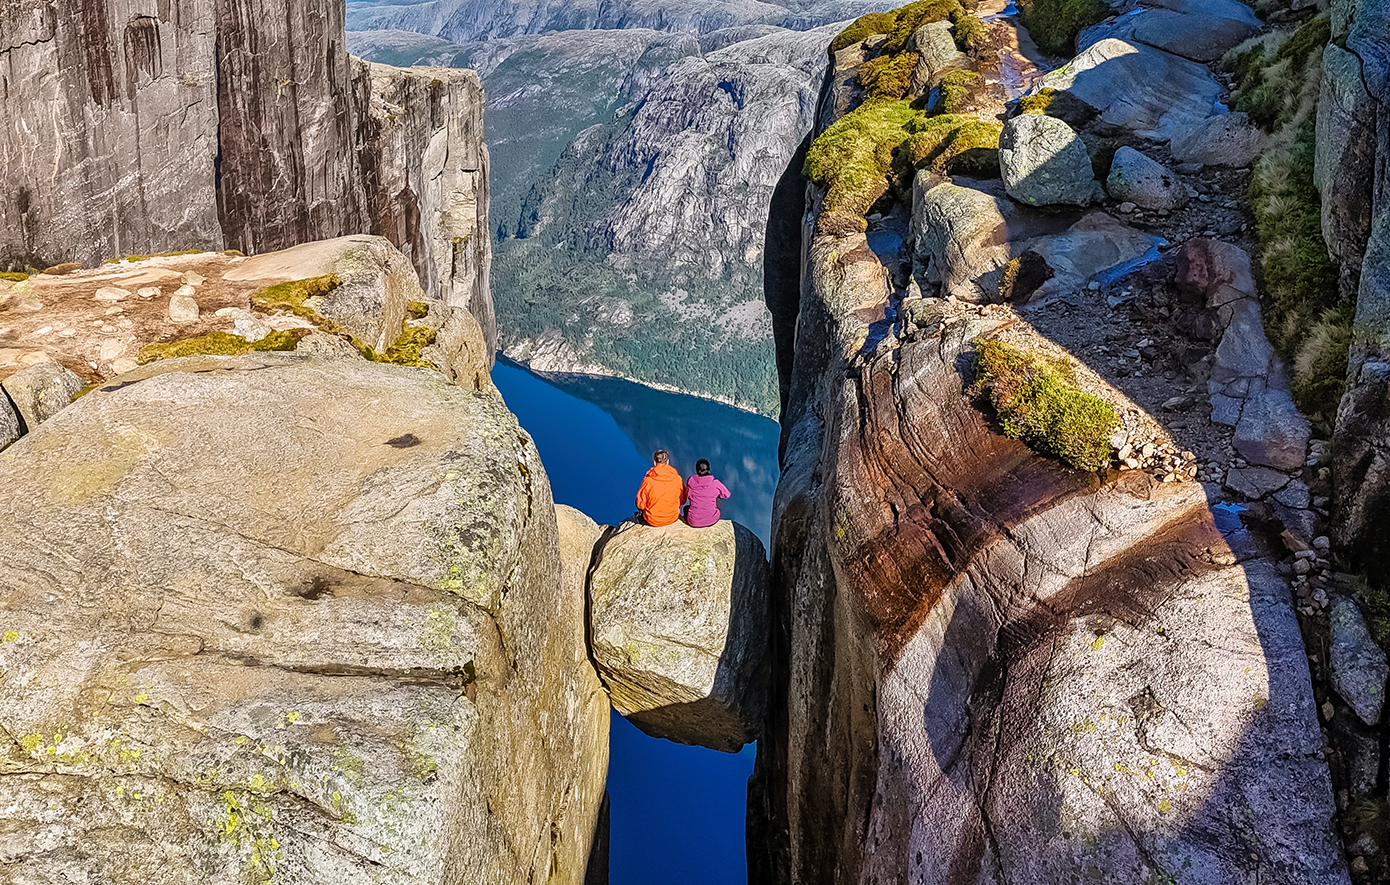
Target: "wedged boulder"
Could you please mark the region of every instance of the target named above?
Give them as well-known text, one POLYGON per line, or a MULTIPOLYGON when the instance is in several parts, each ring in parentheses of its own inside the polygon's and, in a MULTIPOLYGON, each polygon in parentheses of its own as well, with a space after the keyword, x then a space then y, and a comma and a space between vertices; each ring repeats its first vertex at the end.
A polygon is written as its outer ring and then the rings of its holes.
POLYGON ((1133 264, 1151 253, 1158 254, 1155 237, 1127 225, 1105 212, 1091 211, 1061 234, 1041 237, 1026 242, 1027 251, 1040 256, 1051 271, 1051 276, 1032 293, 1030 300, 1039 301, 1076 292, 1105 272, 1133 264))
POLYGON ((1202 122, 1214 113, 1221 89, 1206 66, 1142 44, 1107 37, 1089 47, 1067 64, 1043 77, 1040 86, 1066 92, 1098 110, 1100 122, 1125 128, 1140 136, 1158 141, 1167 141, 1183 128, 1202 122))
POLYGON ((1117 201, 1133 203, 1141 207, 1151 209, 1177 209, 1187 204, 1189 197, 1186 187, 1172 171, 1132 147, 1122 146, 1116 151, 1106 182, 1106 191, 1117 201))
MULTIPOLYGON (((1224 308, 1241 299, 1255 299, 1257 295, 1250 256, 1246 251, 1231 243, 1207 238, 1194 238, 1185 242, 1175 255, 1175 282, 1180 290, 1202 298, 1208 308, 1224 308)), ((1231 312, 1227 309, 1222 317, 1223 327, 1231 312)))
POLYGON ((60 412, 70 404, 74 395, 84 386, 82 381, 76 374, 53 361, 37 362, 20 369, 0 383, 22 419, 26 428, 30 431, 60 412))
POLYGON ((1073 129, 1061 120, 1046 115, 1024 114, 1009 119, 1004 125, 999 144, 999 159, 1002 176, 1008 195, 1027 205, 1042 206, 1067 204, 1085 206, 1097 198, 1099 190, 1085 144, 1073 129))
POLYGON ((497 395, 462 389, 431 372, 363 361, 261 354, 169 360, 146 366, 99 387, 0 454, 0 588, 0 735, 0 818, 6 822, 5 872, 19 881, 241 885, 247 882, 581 882, 604 788, 608 704, 585 653, 582 587, 563 576, 549 487, 538 454, 497 395))
POLYGON ((1178 127, 1171 134, 1170 147, 1173 160, 1179 164, 1198 163, 1207 166, 1231 167, 1238 168, 1250 166, 1268 144, 1269 136, 1252 124, 1244 112, 1217 115, 1178 127))
POLYGON ((680 523, 660 528, 634 525, 614 534, 603 544, 589 585, 592 652, 614 707, 648 735, 733 753, 757 737, 767 701, 769 625, 767 603, 767 566, 763 544, 748 529, 727 520, 699 530, 680 523))
POLYGON ((1329 658, 1333 684, 1340 696, 1346 701, 1365 724, 1373 726, 1378 724, 1382 715, 1390 669, 1386 654, 1375 642, 1355 601, 1347 597, 1338 596, 1333 599, 1328 612, 1331 642, 1329 658))

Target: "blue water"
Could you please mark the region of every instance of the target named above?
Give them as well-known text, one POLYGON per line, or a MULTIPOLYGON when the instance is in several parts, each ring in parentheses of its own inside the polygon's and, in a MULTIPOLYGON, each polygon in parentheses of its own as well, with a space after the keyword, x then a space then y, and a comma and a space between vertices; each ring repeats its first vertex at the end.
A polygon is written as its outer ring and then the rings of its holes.
MULTIPOLYGON (((767 543, 777 471, 778 426, 773 421, 698 398, 662 392, 617 379, 569 378, 553 383, 500 361, 491 376, 508 404, 537 445, 557 502, 575 507, 602 524, 614 524, 633 513, 633 498, 655 448, 667 448, 681 473, 690 474, 698 457, 710 459, 713 473, 727 484, 734 496, 723 504, 723 514, 751 528, 767 543)), ((610 882, 614 885, 734 885, 747 881, 744 829, 747 781, 754 762, 753 744, 735 756, 648 737, 615 713, 612 717, 608 787, 611 799, 610 882)))

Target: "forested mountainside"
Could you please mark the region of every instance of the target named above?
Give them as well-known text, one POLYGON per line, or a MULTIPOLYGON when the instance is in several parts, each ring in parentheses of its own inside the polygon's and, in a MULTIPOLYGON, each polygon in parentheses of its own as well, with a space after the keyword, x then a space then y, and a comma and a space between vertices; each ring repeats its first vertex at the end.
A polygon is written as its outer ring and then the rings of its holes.
POLYGON ((708 395, 768 414, 777 412, 776 382, 768 320, 761 293, 765 209, 777 177, 810 126, 833 22, 892 4, 874 3, 608 5, 490 6, 486 15, 468 4, 350 5, 349 26, 397 28, 350 34, 353 50, 381 62, 465 65, 480 71, 488 96, 488 134, 494 166, 495 291, 505 353, 539 370, 613 373, 671 388, 708 395), (487 39, 458 46, 437 37, 487 39), (585 29, 536 34, 553 27, 585 29))

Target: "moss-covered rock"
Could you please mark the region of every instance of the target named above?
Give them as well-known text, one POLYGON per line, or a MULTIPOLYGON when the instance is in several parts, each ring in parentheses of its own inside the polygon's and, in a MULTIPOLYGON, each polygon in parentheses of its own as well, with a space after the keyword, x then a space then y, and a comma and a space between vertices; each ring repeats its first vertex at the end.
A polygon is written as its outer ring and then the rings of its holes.
POLYGON ((1111 11, 1109 6, 1101 0, 1018 0, 1018 6, 1022 22, 1039 48, 1050 55, 1065 56, 1074 52, 1076 37, 1084 29, 1103 20, 1111 11))
POLYGON ((199 355, 221 355, 228 356, 271 351, 293 351, 304 334, 305 330, 275 331, 255 342, 231 333, 215 331, 199 336, 168 342, 155 342, 142 347, 136 361, 142 365, 160 360, 199 355))
POLYGON ((1108 466, 1110 459, 1109 439, 1120 422, 1110 404, 1077 388, 1074 369, 1068 361, 1051 359, 1027 352, 996 340, 985 340, 976 349, 976 393, 987 395, 1006 435, 1019 439, 1077 469, 1095 471, 1108 466))

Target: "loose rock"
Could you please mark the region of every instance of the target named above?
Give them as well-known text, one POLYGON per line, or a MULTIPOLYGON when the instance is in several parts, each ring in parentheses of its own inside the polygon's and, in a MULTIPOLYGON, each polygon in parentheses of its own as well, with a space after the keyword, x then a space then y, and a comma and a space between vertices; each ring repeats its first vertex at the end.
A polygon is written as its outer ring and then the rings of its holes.
POLYGON ((82 380, 71 371, 54 362, 43 361, 22 368, 0 383, 13 403, 29 432, 68 406, 74 396, 83 386, 82 380))
POLYGON ((1367 725, 1375 725, 1380 721, 1390 669, 1385 652, 1375 643, 1354 600, 1343 596, 1335 596, 1332 601, 1329 613, 1331 636, 1330 662, 1333 684, 1338 693, 1367 725))
POLYGON ((1098 191, 1090 158, 1084 143, 1072 128, 1061 120, 1045 115, 1025 114, 1014 117, 1005 123, 1000 141, 1000 166, 1007 193, 1024 204, 1040 206, 1066 204, 1087 205, 1096 199, 1098 191))
POLYGON ((1149 209, 1175 209, 1186 205, 1188 198, 1186 188, 1173 172, 1140 152, 1128 146, 1123 146, 1116 152, 1106 184, 1106 189, 1112 198, 1149 209))

